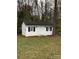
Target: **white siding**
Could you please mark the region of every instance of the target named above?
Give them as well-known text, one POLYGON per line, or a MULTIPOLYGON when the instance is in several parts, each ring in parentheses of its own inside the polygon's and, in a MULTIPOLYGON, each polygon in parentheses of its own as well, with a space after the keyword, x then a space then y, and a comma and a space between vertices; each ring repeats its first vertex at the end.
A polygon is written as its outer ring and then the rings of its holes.
POLYGON ((26 33, 26 26, 23 22, 22 24, 22 35, 25 35, 26 33))
POLYGON ((39 26, 29 25, 25 26, 23 22, 22 27, 22 35, 29 36, 43 36, 52 35, 53 27, 51 32, 50 30, 48 31, 46 31, 46 27, 51 27, 49 26, 39 26), (28 32, 28 27, 35 27, 35 32, 33 31, 28 32), (25 29, 27 30, 24 30, 25 29))

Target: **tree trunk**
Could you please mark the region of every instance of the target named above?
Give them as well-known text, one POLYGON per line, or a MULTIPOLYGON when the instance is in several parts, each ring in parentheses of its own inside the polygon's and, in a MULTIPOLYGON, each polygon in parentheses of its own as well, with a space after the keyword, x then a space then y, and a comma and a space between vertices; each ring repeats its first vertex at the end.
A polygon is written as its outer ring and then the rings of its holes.
POLYGON ((57 0, 55 0, 54 3, 54 14, 53 25, 53 36, 57 35, 56 34, 56 25, 57 13, 57 0))
POLYGON ((29 0, 28 1, 28 6, 29 4, 29 0))

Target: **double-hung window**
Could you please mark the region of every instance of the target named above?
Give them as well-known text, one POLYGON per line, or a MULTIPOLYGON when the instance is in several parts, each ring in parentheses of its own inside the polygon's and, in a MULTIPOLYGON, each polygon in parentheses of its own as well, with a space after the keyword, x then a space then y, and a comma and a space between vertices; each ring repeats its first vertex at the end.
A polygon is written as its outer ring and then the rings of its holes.
POLYGON ((52 27, 46 27, 46 31, 52 31, 52 27))
POLYGON ((35 27, 28 27, 28 32, 32 31, 35 32, 35 27))

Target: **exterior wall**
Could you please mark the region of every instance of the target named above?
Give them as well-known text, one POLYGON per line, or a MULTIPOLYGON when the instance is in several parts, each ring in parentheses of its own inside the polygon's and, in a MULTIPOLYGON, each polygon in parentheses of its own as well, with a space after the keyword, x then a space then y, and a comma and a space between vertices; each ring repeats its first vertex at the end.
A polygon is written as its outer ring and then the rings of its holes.
POLYGON ((49 26, 38 26, 30 25, 24 26, 26 25, 22 24, 22 35, 27 36, 25 37, 32 36, 43 36, 52 35, 53 28, 52 27, 52 31, 46 31, 46 27, 51 27, 49 26), (35 32, 33 31, 28 32, 28 27, 35 27, 35 32))
POLYGON ((25 35, 26 33, 26 26, 23 22, 22 24, 22 35, 25 35))

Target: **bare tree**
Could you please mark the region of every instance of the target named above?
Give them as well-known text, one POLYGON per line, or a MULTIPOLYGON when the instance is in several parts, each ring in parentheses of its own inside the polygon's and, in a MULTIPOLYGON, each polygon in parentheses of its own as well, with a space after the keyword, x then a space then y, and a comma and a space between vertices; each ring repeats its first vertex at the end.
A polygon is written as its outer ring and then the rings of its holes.
POLYGON ((53 25, 53 36, 57 35, 56 34, 56 26, 57 14, 58 7, 57 6, 57 0, 54 0, 54 14, 53 25))
POLYGON ((33 0, 33 5, 32 3, 34 11, 35 9, 38 10, 34 12, 37 12, 39 16, 39 11, 38 4, 38 0, 33 0))
POLYGON ((23 0, 17 0, 17 11, 21 11, 22 9, 23 4, 23 0))
POLYGON ((47 0, 45 0, 45 15, 47 15, 47 0))
POLYGON ((43 9, 44 10, 43 6, 43 2, 41 0, 41 17, 43 20, 43 11, 44 13, 43 9))

